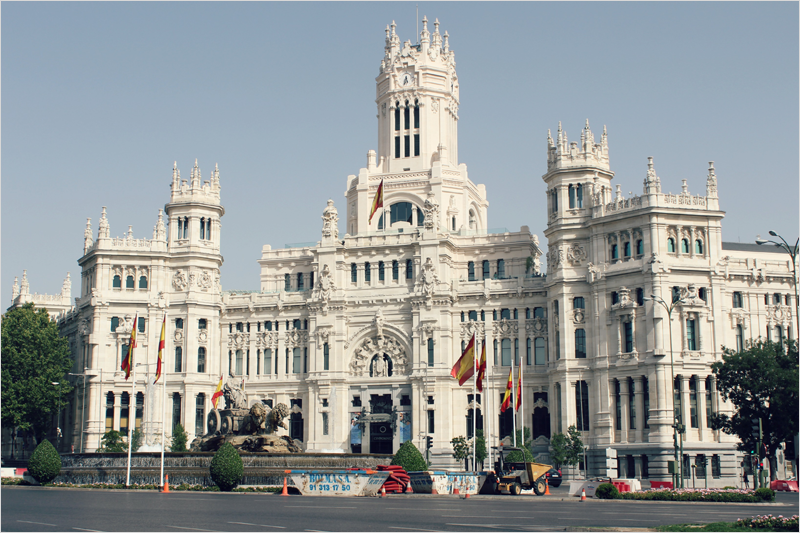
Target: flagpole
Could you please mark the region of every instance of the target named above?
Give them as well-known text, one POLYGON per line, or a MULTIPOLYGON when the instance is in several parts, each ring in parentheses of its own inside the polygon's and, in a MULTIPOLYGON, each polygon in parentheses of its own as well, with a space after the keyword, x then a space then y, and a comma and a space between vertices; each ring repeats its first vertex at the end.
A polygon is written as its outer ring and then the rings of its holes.
MULTIPOLYGON (((162 413, 161 452, 160 471, 161 487, 164 488, 164 463, 165 441, 165 430, 166 408, 166 366, 162 356, 167 353, 166 346, 166 340, 168 336, 165 331, 164 339, 165 341, 165 345, 162 354, 158 354, 162 357, 161 361, 162 395, 162 413)), ((165 311, 163 322, 166 331, 167 316, 167 312, 165 311)))
MULTIPOLYGON (((487 448, 489 465, 493 470, 492 454, 491 450, 492 436, 491 430, 492 426, 491 422, 493 415, 491 415, 492 410, 490 405, 492 394, 492 384, 490 372, 491 365, 489 365, 488 356, 487 357, 487 370, 485 394, 486 396, 484 399, 486 403, 486 411, 488 415, 486 418, 487 422, 486 426, 487 430, 485 441, 487 444, 487 448)), ((486 342, 486 338, 484 334, 484 342, 486 342)))
POLYGON ((133 405, 133 419, 134 425, 136 418, 136 374, 135 365, 133 357, 135 352, 135 332, 138 324, 138 312, 135 316, 132 327, 132 340, 129 349, 128 365, 132 370, 133 379, 132 382, 132 397, 129 401, 128 418, 128 449, 127 464, 126 487, 130 487, 131 451, 132 453, 132 436, 131 411, 131 402, 133 405))
POLYGON ((477 403, 476 384, 478 378, 476 361, 478 352, 477 349, 477 344, 475 341, 476 334, 473 334, 473 377, 474 375, 473 384, 473 448, 473 462, 472 460, 473 471, 477 471, 476 464, 476 450, 477 436, 476 431, 477 409, 478 401, 477 403))
POLYGON ((512 424, 513 446, 517 448, 516 431, 516 388, 513 381, 514 359, 514 354, 511 357, 511 373, 512 377, 511 406, 513 410, 512 415, 512 424))
POLYGON ((523 370, 524 366, 522 362, 522 356, 520 359, 519 372, 520 388, 519 386, 520 400, 520 423, 521 427, 522 443, 523 447, 525 446, 524 431, 525 426, 524 407, 524 384, 522 380, 523 370))

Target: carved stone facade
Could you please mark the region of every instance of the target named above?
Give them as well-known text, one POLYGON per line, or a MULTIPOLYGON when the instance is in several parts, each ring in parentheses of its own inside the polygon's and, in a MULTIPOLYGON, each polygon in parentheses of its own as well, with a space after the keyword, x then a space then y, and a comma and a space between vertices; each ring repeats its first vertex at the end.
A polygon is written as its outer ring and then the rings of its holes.
MULTIPOLYGON (((367 166, 346 179, 343 230, 333 200, 320 207, 323 221, 320 242, 278 250, 263 246, 253 291, 221 292, 219 169, 204 183, 196 161, 187 182, 174 166, 165 224, 159 211, 152 239, 112 238, 105 207, 94 239, 89 222, 76 237, 82 271, 80 295, 72 306, 30 295, 26 274, 14 293, 14 306, 30 300, 52 308, 64 335, 73 338, 76 373, 87 367, 85 450, 95 450, 109 414, 112 427, 120 428, 121 397, 131 388, 117 368, 136 313, 144 319, 137 360, 155 364, 161 320, 167 312, 167 410, 183 423, 191 438, 205 432, 195 424, 199 413, 207 415, 220 375, 242 380, 246 404, 289 405, 288 433, 308 451, 394 452, 403 440, 412 439, 422 450, 425 435, 433 436, 432 464, 453 468, 451 438, 467 434, 471 386, 459 387, 449 372, 472 335, 487 354, 487 391, 471 405, 480 405, 492 445, 511 432, 507 419, 499 417, 499 402, 512 361, 525 372, 521 423, 533 428, 537 456, 546 460, 549 436, 579 423, 591 464, 605 464, 605 448, 614 448, 640 470, 646 463, 651 479, 667 479, 666 462, 672 453, 673 382, 680 383, 678 398, 697 402, 694 416, 684 408, 685 454, 719 458, 722 476, 709 478, 709 486, 734 485, 739 460, 732 437, 709 428, 705 412, 730 412, 709 377, 723 345, 793 331, 793 281, 786 257, 772 249, 722 242, 719 180, 710 164, 704 196, 691 195, 685 182, 679 195, 664 194, 652 159, 647 161, 642 195, 625 198, 612 183, 607 129, 596 140, 587 120, 578 142, 570 142, 560 123, 555 140, 547 134, 545 185, 528 190, 549 213, 545 251, 527 227, 489 234, 487 191, 470 179, 458 155, 459 82, 452 49, 436 21, 432 33, 424 22, 419 47, 400 41, 394 25, 387 27, 385 53, 377 79, 378 149, 367 152, 367 166), (661 306, 643 298, 654 295, 671 303, 674 292, 679 301, 670 317, 661 306), (384 204, 370 220, 370 209, 380 183, 384 186, 384 204), (547 276, 540 272, 541 257, 547 251, 547 276)), ((80 443, 81 428, 72 427, 63 442, 80 443)), ((82 397, 70 398, 74 414, 82 397)), ((591 476, 605 472, 590 465, 591 476)), ((144 366, 136 377, 143 386, 144 366)), ((161 413, 160 392, 154 408, 161 413)))

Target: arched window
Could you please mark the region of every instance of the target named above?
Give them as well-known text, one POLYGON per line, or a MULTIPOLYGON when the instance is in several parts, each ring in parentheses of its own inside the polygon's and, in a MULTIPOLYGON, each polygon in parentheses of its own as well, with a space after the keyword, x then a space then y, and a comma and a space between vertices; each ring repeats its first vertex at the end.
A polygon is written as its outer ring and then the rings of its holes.
POLYGON ((687 349, 692 351, 697 350, 696 325, 695 319, 687 319, 686 322, 687 348, 687 349))
POLYGON ((624 256, 626 257, 630 257, 631 255, 631 243, 629 242, 625 242, 624 245, 624 256))
POLYGON ((511 318, 511 313, 509 309, 507 308, 502 308, 500 312, 500 316, 501 320, 510 320, 511 318))
POLYGON ((205 373, 206 357, 206 350, 203 346, 198 349, 198 358, 197 373, 205 373))
POLYGON ((454 215, 451 220, 451 227, 452 231, 456 232, 456 218, 454 215))
POLYGON ((399 263, 397 260, 393 260, 392 265, 392 279, 396 281, 397 280, 399 279, 399 263))
POLYGON ((644 254, 644 250, 643 241, 642 239, 638 239, 636 242, 636 256, 640 256, 644 254))
POLYGON ((371 266, 370 262, 365 262, 364 272, 365 274, 365 282, 370 284, 371 280, 371 266))
POLYGON ((357 280, 357 264, 352 262, 351 267, 351 282, 356 284, 357 280))
POLYGON ((413 273, 414 275, 413 266, 413 261, 410 259, 406 261, 406 279, 409 280, 413 279, 413 273))
POLYGON ((204 217, 200 218, 200 238, 201 240, 205 240, 205 230, 206 226, 204 217))
POLYGON ((415 208, 417 212, 417 226, 420 227, 424 226, 424 224, 425 216, 422 210, 423 209, 415 208))
POLYGON ((468 312, 468 319, 471 321, 477 321, 478 315, 477 316, 477 311, 473 310, 468 312))
POLYGON ((400 109, 399 102, 395 104, 394 117, 395 127, 395 131, 399 131, 400 129, 401 124, 400 113, 400 109))
POLYGON ((490 263, 488 260, 484 260, 482 266, 483 279, 490 279, 490 263))
POLYGON ((505 270, 505 264, 504 259, 498 259, 497 262, 497 275, 498 279, 505 279, 506 275, 505 270))
POLYGON ((211 240, 211 218, 207 218, 206 223, 206 238, 207 240, 211 240))
POLYGON ((121 279, 120 275, 114 275, 112 285, 113 288, 121 288, 121 279))
POLYGON ((176 330, 177 329, 183 329, 184 325, 183 324, 183 319, 181 318, 176 318, 175 323, 176 330))
POLYGON ((689 253, 689 244, 688 239, 682 239, 681 242, 681 252, 684 253, 689 253))
POLYGON ((535 307, 533 310, 533 317, 536 318, 543 318, 545 317, 544 308, 542 307, 535 307))
POLYGON ((184 239, 188 238, 188 231, 189 219, 188 217, 184 217, 183 232, 183 237, 184 239))
POLYGON ((614 243, 611 247, 611 258, 614 259, 618 259, 619 257, 618 249, 618 245, 614 243))
POLYGON ((121 396, 120 423, 120 433, 127 435, 128 431, 130 411, 130 397, 128 392, 123 392, 121 396))
POLYGON ((134 278, 132 275, 128 275, 126 279, 126 288, 133 289, 135 285, 134 282, 134 278))
POLYGON ((175 347, 175 372, 182 372, 182 347, 178 346, 179 347, 175 347))
POLYGON ((585 299, 582 297, 575 297, 573 300, 573 308, 576 309, 585 309, 585 299))
POLYGON ((115 317, 111 317, 111 327, 110 331, 114 333, 119 326, 119 317, 113 316, 115 317))
POLYGON ((405 100, 405 105, 403 110, 404 112, 404 129, 406 130, 410 129, 410 109, 409 102, 405 100))
POLYGON ((414 128, 417 129, 420 127, 419 112, 418 100, 415 100, 414 111, 414 128))
POLYGON ((469 214, 469 220, 468 218, 469 229, 472 230, 476 229, 477 224, 476 223, 476 216, 474 211, 470 209, 469 214))
POLYGON ((385 270, 384 263, 383 261, 379 261, 378 266, 378 278, 381 282, 385 281, 385 270))
POLYGON ((703 245, 702 241, 698 239, 698 240, 695 241, 695 253, 698 254, 703 254, 703 245))
POLYGON ((581 328, 575 330, 575 358, 586 358, 586 339, 585 330, 581 328))
POLYGON ((148 285, 146 276, 140 276, 139 281, 139 289, 146 289, 148 285))
POLYGON ((106 410, 105 431, 107 432, 112 430, 114 425, 114 404, 115 396, 113 392, 109 391, 107 394, 106 405, 106 410))
POLYGON ((468 261, 468 281, 475 281, 475 266, 474 262, 470 261, 469 263, 468 261))
POLYGON ((667 252, 670 253, 675 253, 675 240, 671 237, 667 239, 667 252))
POLYGON ((207 329, 207 319, 199 319, 198 322, 198 328, 199 330, 203 330, 207 329))
POLYGON ((292 323, 292 328, 297 330, 301 330, 302 328, 302 321, 299 319, 294 319, 292 323))
POLYGON ((409 202, 398 202, 390 205, 390 224, 394 224, 397 222, 406 222, 412 225, 413 219, 413 214, 414 206, 409 202))

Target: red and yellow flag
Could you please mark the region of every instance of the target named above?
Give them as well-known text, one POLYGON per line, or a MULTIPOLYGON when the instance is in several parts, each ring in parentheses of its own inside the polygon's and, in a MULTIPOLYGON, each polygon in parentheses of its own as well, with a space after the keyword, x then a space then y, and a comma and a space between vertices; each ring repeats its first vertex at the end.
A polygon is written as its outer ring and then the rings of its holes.
POLYGON ((372 218, 379 208, 383 208, 383 180, 381 180, 375 196, 373 201, 369 217, 369 223, 371 223, 372 218))
POLYGON ((521 405, 522 391, 522 386, 523 374, 522 367, 520 364, 519 368, 519 372, 517 384, 517 391, 515 401, 515 411, 519 411, 521 405))
POLYGON ((463 385, 468 379, 474 375, 475 355, 475 335, 473 334, 472 338, 464 350, 461 356, 452 368, 450 375, 459 380, 459 386, 463 385))
POLYGON ((478 365, 478 372, 477 381, 476 385, 479 392, 483 392, 483 383, 485 379, 486 375, 486 342, 482 343, 481 357, 480 361, 478 365))
POLYGON ((134 318, 129 344, 125 355, 121 364, 121 368, 125 373, 125 379, 128 380, 133 366, 133 354, 136 343, 136 334, 138 323, 138 311, 134 318))
POLYGON ((220 378, 219 383, 213 395, 212 396, 212 403, 215 410, 220 397, 223 396, 222 387, 223 381, 223 377, 221 374, 220 378))
POLYGON ((166 312, 163 319, 159 342, 158 349, 158 356, 157 363, 156 376, 154 382, 155 384, 162 375, 162 368, 163 354, 165 347, 165 338, 166 316, 166 312))
POLYGON ((509 369, 509 375, 507 385, 501 407, 501 413, 504 413, 510 406, 511 402, 511 398, 513 387, 513 369, 509 369))

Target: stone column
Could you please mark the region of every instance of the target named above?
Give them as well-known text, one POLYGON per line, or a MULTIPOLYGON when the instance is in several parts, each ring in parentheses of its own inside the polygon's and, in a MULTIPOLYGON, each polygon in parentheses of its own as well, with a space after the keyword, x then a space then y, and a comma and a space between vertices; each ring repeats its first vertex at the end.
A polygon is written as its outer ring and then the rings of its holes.
MULTIPOLYGON (((644 411, 644 400, 643 379, 641 375, 633 377, 634 385, 634 402, 636 414, 636 419, 635 442, 643 442, 643 433, 645 422, 647 415, 644 411)), ((641 459, 639 456, 639 469, 640 467, 641 459)))
MULTIPOLYGON (((719 409, 719 399, 717 394, 716 385, 716 378, 713 374, 710 377, 710 389, 707 393, 711 395, 711 405, 712 415, 718 413, 719 409)), ((720 436, 719 434, 719 430, 715 430, 712 432, 714 441, 718 441, 720 436)))
POLYGON ((630 417, 629 408, 629 386, 627 378, 624 377, 619 379, 620 385, 621 421, 620 422, 621 436, 620 440, 623 444, 628 442, 628 434, 630 417))
POLYGON ((114 396, 114 407, 113 405, 114 412, 113 429, 120 432, 120 426, 121 404, 121 393, 115 393, 114 396))
POLYGON ((706 396, 705 379, 697 375, 697 380, 698 424, 698 432, 700 441, 704 440, 703 436, 708 424, 706 417, 706 396))
POLYGON ((610 435, 610 440, 612 443, 617 441, 616 438, 616 407, 615 378, 608 378, 609 400, 609 410, 612 421, 610 435))
POLYGON ((689 247, 690 257, 693 258, 695 257, 695 248, 694 244, 695 240, 695 232, 696 228, 693 226, 690 227, 690 232, 689 247))

